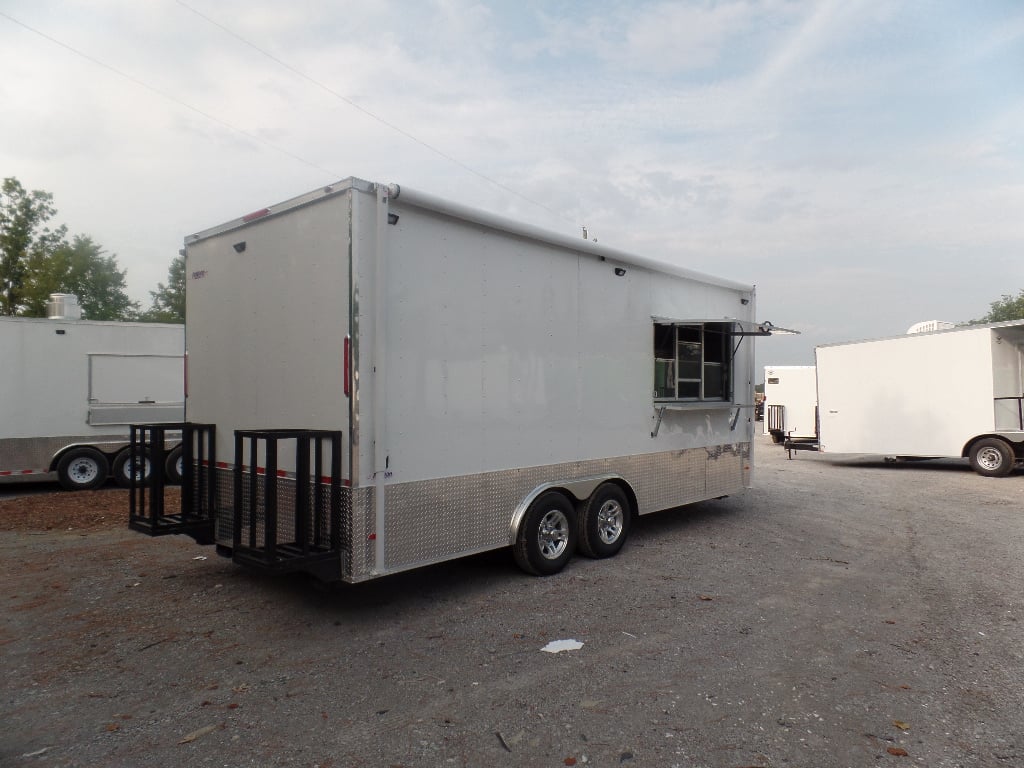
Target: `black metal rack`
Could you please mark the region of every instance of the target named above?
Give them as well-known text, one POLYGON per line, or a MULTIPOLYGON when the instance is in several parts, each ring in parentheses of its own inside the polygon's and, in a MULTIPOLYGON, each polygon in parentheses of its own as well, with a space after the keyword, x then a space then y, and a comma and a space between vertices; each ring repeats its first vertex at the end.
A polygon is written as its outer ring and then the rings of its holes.
POLYGON ((767 422, 767 429, 772 438, 775 443, 779 443, 783 441, 785 432, 785 406, 781 404, 766 404, 764 412, 764 417, 767 422))
POLYGON ((235 454, 233 474, 233 543, 231 555, 236 563, 273 572, 306 571, 326 580, 341 578, 342 530, 342 435, 341 431, 273 429, 269 430, 235 430, 235 454), (294 442, 294 473, 280 470, 281 442, 294 442), (330 462, 329 475, 324 473, 326 460, 330 462))
POLYGON ((139 478, 140 472, 130 472, 129 503, 129 528, 152 536, 186 534, 202 544, 214 544, 216 482, 215 425, 184 422, 130 426, 131 467, 139 467, 149 463, 148 477, 139 478), (168 433, 181 433, 182 464, 181 481, 182 486, 180 511, 170 513, 165 508, 165 490, 169 483, 166 467, 168 452, 166 448, 168 433))

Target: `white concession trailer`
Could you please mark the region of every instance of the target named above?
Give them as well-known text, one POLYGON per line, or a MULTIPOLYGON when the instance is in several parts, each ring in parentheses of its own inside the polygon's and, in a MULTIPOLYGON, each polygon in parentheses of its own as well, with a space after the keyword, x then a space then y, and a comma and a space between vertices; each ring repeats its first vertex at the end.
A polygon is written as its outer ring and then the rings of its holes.
POLYGON ((924 458, 967 457, 976 472, 990 476, 1005 476, 1024 455, 1024 320, 912 333, 897 337, 820 346, 816 349, 817 383, 820 425, 819 448, 820 452, 924 458))
POLYGON ((81 320, 74 295, 56 294, 51 298, 48 318, 0 317, 0 478, 25 477, 47 478, 52 472, 67 490, 92 489, 106 481, 112 472, 119 483, 128 484, 132 464, 128 459, 129 425, 138 421, 179 422, 183 419, 183 325, 81 320))
MULTIPOLYGON (((307 571, 323 579, 354 582, 497 548, 511 547, 519 564, 532 574, 556 573, 578 549, 591 557, 611 556, 623 545, 633 516, 736 493, 750 484, 753 422, 753 338, 771 329, 755 322, 754 288, 538 229, 394 185, 348 179, 187 238, 185 488, 181 513, 163 510, 158 476, 132 494, 131 527, 149 534, 186 533, 244 565, 274 571, 307 571)), ((160 439, 160 430, 139 425, 138 446, 160 439)))
POLYGON ((774 442, 780 443, 786 440, 814 440, 817 435, 817 396, 815 366, 764 366, 764 406, 763 433, 771 436, 774 442))

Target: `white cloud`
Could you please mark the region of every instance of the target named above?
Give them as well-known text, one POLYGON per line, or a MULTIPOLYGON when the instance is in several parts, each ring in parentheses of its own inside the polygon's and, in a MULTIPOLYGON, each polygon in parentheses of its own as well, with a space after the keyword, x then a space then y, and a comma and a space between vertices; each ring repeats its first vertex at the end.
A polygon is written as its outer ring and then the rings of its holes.
POLYGON ((336 93, 420 140, 408 138, 276 63, 173 1, 9 2, 4 11, 172 97, 252 135, 236 133, 0 18, 5 120, 0 125, 0 174, 54 193, 60 220, 117 253, 135 297, 146 300, 187 234, 347 175, 400 183, 575 235, 582 223, 602 242, 759 285, 759 305, 775 322, 819 329, 793 343, 804 349, 848 328, 884 333, 932 316, 955 320, 982 314, 991 299, 1024 280, 1024 265, 1013 257, 1022 233, 1024 99, 1010 77, 1022 25, 977 10, 957 26, 918 5, 760 0, 724 2, 602 2, 568 7, 526 0, 519 6, 469 0, 267 3, 260 0, 187 0, 195 8, 336 93), (956 34, 984 42, 984 55, 970 56, 971 44, 945 45, 956 34), (462 166, 522 193, 513 196, 462 166), (999 267, 998 272, 972 269, 973 259, 999 267), (923 282, 929 290, 902 299, 923 282), (423 144, 459 160, 456 165, 423 144))

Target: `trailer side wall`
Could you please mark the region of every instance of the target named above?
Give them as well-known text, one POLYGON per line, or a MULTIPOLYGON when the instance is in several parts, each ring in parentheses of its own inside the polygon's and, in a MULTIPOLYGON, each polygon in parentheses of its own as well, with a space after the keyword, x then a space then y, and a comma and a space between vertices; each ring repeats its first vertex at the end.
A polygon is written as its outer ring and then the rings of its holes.
POLYGON ((993 370, 991 332, 988 327, 818 347, 816 353, 822 452, 917 456, 960 456, 967 438, 993 430, 993 370))
MULTIPOLYGON (((783 431, 787 436, 794 438, 814 438, 817 433, 816 417, 817 409, 817 390, 815 366, 766 366, 764 370, 765 378, 765 407, 780 405, 784 406, 783 431)), ((766 417, 763 422, 763 433, 769 434, 769 421, 766 417)))
POLYGON ((28 475, 49 472, 57 454, 72 445, 94 446, 111 455, 125 446, 129 424, 139 421, 181 421, 183 414, 183 329, 180 325, 0 317, 0 473, 28 475))
MULTIPOLYGON (((389 229, 385 262, 387 402, 385 432, 391 483, 587 459, 750 440, 747 419, 731 431, 729 407, 673 413, 652 440, 653 316, 720 319, 742 308, 736 292, 631 267, 617 277, 617 264, 453 220, 428 211, 392 203, 400 222, 389 229)), ((750 377, 745 357, 746 340, 737 359, 736 386, 742 393, 750 377)), ((364 336, 364 369, 373 364, 364 336)))

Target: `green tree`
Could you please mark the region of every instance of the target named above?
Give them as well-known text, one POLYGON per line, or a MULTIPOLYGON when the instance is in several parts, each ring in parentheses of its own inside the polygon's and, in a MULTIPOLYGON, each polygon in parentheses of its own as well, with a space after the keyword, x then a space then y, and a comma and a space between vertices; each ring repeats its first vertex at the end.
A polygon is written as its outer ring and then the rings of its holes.
POLYGON ((14 315, 23 310, 26 272, 29 260, 35 255, 47 252, 64 241, 67 229, 62 226, 50 231, 45 225, 56 213, 51 194, 38 190, 27 192, 16 178, 9 177, 4 179, 0 194, 0 314, 14 315))
POLYGON ((152 322, 181 323, 185 322, 185 263, 184 256, 179 255, 172 260, 168 270, 168 284, 158 283, 157 291, 151 291, 152 307, 141 315, 140 319, 152 322))
POLYGON ((126 293, 125 271, 119 269, 115 255, 105 256, 103 249, 88 236, 76 235, 71 244, 64 243, 48 251, 37 250, 28 259, 24 277, 24 314, 30 316, 45 316, 47 301, 51 293, 72 293, 77 294, 84 318, 92 320, 129 320, 138 317, 139 304, 131 300, 126 293))
POLYGON ((979 319, 970 321, 973 324, 990 323, 1024 319, 1024 289, 1016 296, 1006 294, 990 304, 990 310, 988 314, 979 319))

